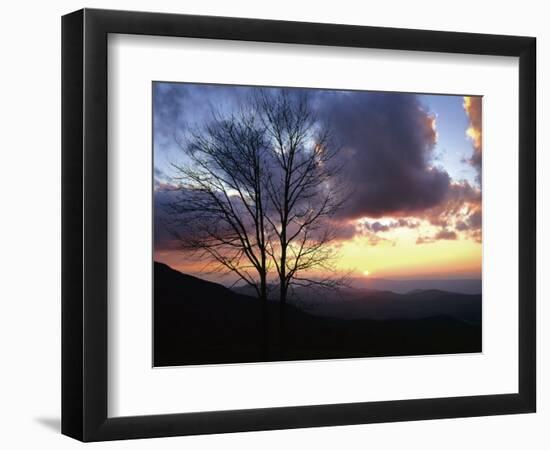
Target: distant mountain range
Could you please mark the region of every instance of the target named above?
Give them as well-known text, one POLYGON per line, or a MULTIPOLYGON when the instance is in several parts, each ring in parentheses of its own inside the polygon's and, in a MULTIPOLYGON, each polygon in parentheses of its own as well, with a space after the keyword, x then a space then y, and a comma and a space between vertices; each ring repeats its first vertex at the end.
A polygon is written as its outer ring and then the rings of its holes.
POLYGON ((482 294, 482 279, 389 279, 365 277, 351 279, 351 287, 381 290, 388 290, 397 293, 407 293, 416 290, 434 289, 444 291, 465 294, 482 294))
POLYGON ((400 294, 388 291, 366 291, 338 300, 320 302, 307 310, 313 314, 344 319, 373 319, 377 320, 400 319, 415 319, 426 318, 441 315, 446 315, 450 317, 472 323, 481 323, 481 296, 452 293, 433 289, 434 290, 416 290, 406 294, 400 294))
POLYGON ((481 295, 467 295, 434 289, 413 291, 406 294, 368 289, 350 288, 339 292, 337 296, 324 296, 310 290, 301 290, 286 308, 285 328, 280 327, 279 306, 276 301, 267 302, 267 320, 259 301, 243 289, 231 290, 221 285, 175 271, 166 265, 154 262, 154 366, 318 359, 404 355, 481 352, 481 295))
MULTIPOLYGON (((390 279, 363 277, 355 277, 350 280, 348 284, 350 288, 364 290, 385 291, 389 291, 400 294, 405 294, 422 290, 437 290, 461 294, 476 295, 482 293, 482 283, 481 279, 390 279)), ((238 292, 248 293, 252 294, 252 289, 247 286, 240 286, 233 289, 238 292)))
MULTIPOLYGON (((302 310, 311 314, 342 319, 373 319, 377 320, 400 319, 416 319, 444 315, 472 323, 481 323, 481 294, 464 294, 436 289, 416 289, 406 293, 398 293, 387 290, 382 290, 348 287, 342 288, 335 291, 327 290, 310 289, 301 287, 294 290, 290 297, 290 302, 302 310)), ((232 290, 237 293, 243 295, 253 296, 254 289, 245 285, 232 290)), ((275 288, 271 288, 271 300, 275 301, 277 292, 275 288)))

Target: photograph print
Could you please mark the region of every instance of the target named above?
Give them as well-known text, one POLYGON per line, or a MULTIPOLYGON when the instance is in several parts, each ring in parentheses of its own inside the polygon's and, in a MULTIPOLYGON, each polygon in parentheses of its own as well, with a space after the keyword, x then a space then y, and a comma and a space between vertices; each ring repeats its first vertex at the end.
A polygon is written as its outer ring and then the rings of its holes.
POLYGON ((154 367, 303 360, 473 353, 482 352, 482 100, 481 96, 224 85, 156 81, 152 83, 153 188, 153 363, 154 367))

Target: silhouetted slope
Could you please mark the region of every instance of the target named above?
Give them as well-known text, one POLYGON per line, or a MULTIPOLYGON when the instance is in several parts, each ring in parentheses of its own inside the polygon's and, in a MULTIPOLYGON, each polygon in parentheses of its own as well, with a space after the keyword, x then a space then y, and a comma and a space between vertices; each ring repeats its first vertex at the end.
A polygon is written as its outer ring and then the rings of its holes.
MULTIPOLYGON (((154 263, 154 356, 155 366, 284 360, 344 358, 353 357, 477 352, 481 351, 481 325, 467 322, 447 315, 410 319, 375 320, 369 319, 347 320, 307 313, 291 305, 287 306, 287 323, 283 342, 279 332, 279 310, 277 302, 268 302, 268 324, 264 327, 260 302, 255 298, 234 292, 218 284, 180 273, 161 263, 154 263), (268 347, 264 345, 263 336, 267 329, 268 347)), ((421 296, 421 292, 411 294, 421 296)))
POLYGON ((252 298, 236 294, 223 286, 180 273, 163 264, 155 263, 154 272, 154 347, 155 365, 176 364, 186 364, 186 361, 207 362, 214 357, 226 361, 230 361, 241 353, 247 357, 259 350, 256 337, 261 333, 261 310, 259 302, 252 298), (228 344, 231 348, 231 357, 224 360, 224 356, 228 344))

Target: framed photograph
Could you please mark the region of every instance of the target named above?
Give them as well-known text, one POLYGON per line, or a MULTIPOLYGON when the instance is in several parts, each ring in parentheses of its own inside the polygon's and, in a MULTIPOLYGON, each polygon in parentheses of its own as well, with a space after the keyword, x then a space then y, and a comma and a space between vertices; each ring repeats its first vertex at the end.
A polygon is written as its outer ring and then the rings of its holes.
POLYGON ((63 17, 62 26, 62 236, 62 433, 83 441, 124 439, 536 412, 535 306, 536 222, 535 167, 536 107, 536 38, 231 18, 83 9, 63 17))

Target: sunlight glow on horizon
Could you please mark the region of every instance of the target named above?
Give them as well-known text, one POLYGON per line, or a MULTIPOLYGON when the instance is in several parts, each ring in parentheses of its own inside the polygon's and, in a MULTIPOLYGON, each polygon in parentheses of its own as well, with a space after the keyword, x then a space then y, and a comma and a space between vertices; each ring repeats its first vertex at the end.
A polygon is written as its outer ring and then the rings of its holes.
MULTIPOLYGON (((368 237, 357 237, 340 242, 339 255, 334 267, 339 271, 364 278, 417 279, 426 278, 481 278, 482 262, 482 247, 480 243, 468 239, 440 240, 425 244, 416 244, 418 230, 398 229, 383 234, 386 239, 373 246, 368 237), (369 270, 360 269, 369 266, 369 270)), ((155 260, 163 262, 180 271, 191 274, 203 274, 207 272, 204 261, 198 261, 177 250, 156 250, 155 260)), ((213 280, 224 276, 219 273, 210 273, 213 280)), ((311 276, 321 276, 325 273, 312 271, 311 276)))
POLYGON ((456 275, 461 274, 469 277, 481 276, 481 245, 474 241, 462 239, 452 240, 441 240, 426 244, 416 244, 416 234, 408 230, 399 230, 388 234, 401 235, 397 242, 382 241, 373 246, 366 237, 359 237, 343 242, 340 251, 340 257, 337 265, 339 269, 354 271, 355 268, 369 266, 370 273, 375 272, 377 277, 408 278, 434 276, 456 275))

